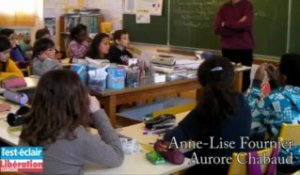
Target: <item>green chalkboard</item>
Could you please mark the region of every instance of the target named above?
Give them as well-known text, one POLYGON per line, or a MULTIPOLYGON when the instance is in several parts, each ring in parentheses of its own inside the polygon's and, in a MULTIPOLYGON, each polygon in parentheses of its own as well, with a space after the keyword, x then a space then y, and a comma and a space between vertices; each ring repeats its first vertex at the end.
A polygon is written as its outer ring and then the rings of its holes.
POLYGON ((197 48, 219 49, 219 39, 214 33, 214 19, 219 7, 226 1, 223 0, 171 0, 170 17, 170 44, 176 46, 181 46, 197 48))
POLYGON ((255 53, 266 55, 276 56, 280 56, 287 51, 287 42, 288 20, 288 0, 253 0, 255 14, 254 25, 254 34, 256 45, 255 53))
MULTIPOLYGON (((170 44, 176 46, 181 46, 197 48, 220 49, 219 38, 214 33, 214 23, 219 7, 224 3, 229 1, 227 0, 171 0, 170 17, 170 24, 171 28, 170 35, 170 44)), ((288 8, 288 1, 284 0, 253 0, 255 14, 254 23, 254 36, 256 43, 256 47, 255 52, 259 54, 276 56, 286 52, 288 8)))
POLYGON ((298 0, 293 0, 292 3, 291 8, 292 6, 291 17, 291 29, 290 36, 291 34, 290 41, 290 52, 293 52, 300 53, 300 19, 299 21, 300 15, 300 8, 299 10, 300 5, 300 1, 298 0))
POLYGON ((148 43, 155 44, 161 44, 166 45, 167 43, 168 28, 167 30, 168 22, 168 0, 164 0, 162 16, 151 16, 151 23, 149 24, 137 24, 136 21, 136 15, 128 15, 124 14, 123 17, 123 27, 126 31, 130 32, 130 40, 134 42, 148 43))
MULTIPOLYGON (((220 6, 230 0, 164 0, 163 16, 151 16, 151 24, 136 24, 135 19, 135 15, 124 15, 123 24, 125 29, 131 33, 131 40, 137 42, 160 44, 169 44, 170 46, 174 46, 194 48, 199 48, 219 50, 220 48, 220 38, 214 34, 214 23, 216 15, 220 6)), ((300 51, 300 26, 300 22, 298 19, 300 15, 300 10, 296 9, 300 6, 300 0, 252 0, 254 7, 254 22, 253 31, 256 44, 255 53, 257 54, 273 56, 279 56, 288 50, 288 26, 289 13, 292 16, 291 21, 291 30, 290 47, 292 51, 300 51), (289 10, 289 1, 293 2, 291 14, 289 10)))

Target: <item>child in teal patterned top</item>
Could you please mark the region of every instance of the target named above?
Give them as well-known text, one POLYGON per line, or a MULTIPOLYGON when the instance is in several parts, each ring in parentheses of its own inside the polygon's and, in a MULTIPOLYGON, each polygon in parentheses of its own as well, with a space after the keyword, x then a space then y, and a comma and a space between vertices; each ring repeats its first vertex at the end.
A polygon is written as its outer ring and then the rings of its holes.
MULTIPOLYGON (((296 54, 287 54, 282 56, 278 69, 274 66, 265 64, 261 65, 256 72, 254 80, 251 88, 247 97, 252 112, 253 122, 258 124, 266 128, 271 139, 273 140, 277 139, 282 123, 295 124, 300 124, 300 55, 296 54), (270 96, 263 97, 260 88, 262 82, 265 78, 267 76, 270 81, 271 88, 272 90, 270 96)), ((280 155, 286 156, 293 155, 293 164, 300 166, 300 144, 299 146, 293 147, 287 150, 282 150, 280 155)))

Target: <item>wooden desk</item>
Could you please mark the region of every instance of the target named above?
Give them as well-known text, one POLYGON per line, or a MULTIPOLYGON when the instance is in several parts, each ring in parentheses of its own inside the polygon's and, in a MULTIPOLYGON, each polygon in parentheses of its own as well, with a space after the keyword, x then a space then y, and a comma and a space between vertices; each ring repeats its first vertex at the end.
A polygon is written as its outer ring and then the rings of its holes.
POLYGON ((300 175, 300 170, 298 171, 291 175, 300 175))
POLYGON ((27 85, 26 87, 12 89, 12 90, 17 91, 32 90, 34 90, 37 86, 39 79, 39 77, 35 76, 29 76, 31 77, 26 77, 24 78, 27 85))
MULTIPOLYGON (((99 99, 105 110, 110 118, 111 122, 114 127, 116 126, 116 107, 119 105, 126 104, 134 102, 146 100, 168 95, 177 94, 188 91, 193 90, 200 90, 201 88, 199 84, 197 79, 186 79, 180 80, 170 82, 160 83, 154 83, 149 80, 144 80, 139 87, 133 88, 126 88, 122 90, 106 90, 102 92, 98 93, 91 93, 99 99)), ((243 72, 248 71, 252 68, 248 67, 244 67, 236 69, 235 78, 234 89, 240 92, 242 88, 243 72)), ((28 87, 15 89, 17 91, 32 90, 36 88, 38 83, 38 78, 34 76, 26 77, 25 80, 28 87)))
POLYGON ((20 106, 16 104, 9 102, 5 101, 3 97, 0 97, 0 103, 5 103, 10 105, 11 106, 11 110, 10 111, 0 112, 0 140, 1 140, 6 143, 10 145, 16 145, 18 144, 20 132, 19 131, 15 132, 9 132, 9 126, 7 122, 6 123, 6 118, 9 112, 10 113, 14 113, 18 110, 20 106))
MULTIPOLYGON (((158 139, 162 137, 158 135, 148 134, 150 135, 143 135, 144 127, 145 129, 145 125, 144 123, 140 123, 138 124, 133 125, 126 127, 117 129, 118 134, 120 134, 120 135, 132 138, 135 138, 139 143, 144 144, 152 144, 156 142, 157 140, 158 139)), ((177 114, 176 117, 176 123, 178 123, 190 112, 184 112, 186 113, 177 114)))
MULTIPOLYGON (((120 167, 108 169, 95 166, 89 166, 85 167, 84 174, 89 175, 93 175, 97 174, 102 175, 109 175, 109 174, 113 175, 126 174, 131 175, 135 174, 137 175, 150 174, 152 175, 171 174, 188 168, 192 165, 189 165, 189 159, 186 158, 184 163, 181 165, 173 165, 169 163, 162 165, 153 165, 146 159, 145 154, 147 152, 143 151, 129 155, 125 155, 125 159, 123 164, 120 167)), ((6 121, 2 118, 0 121, 0 139, 5 142, 13 146, 18 145, 19 139, 20 131, 15 131, 13 132, 9 131, 9 126, 6 121)), ((125 135, 131 137, 133 132, 142 133, 144 129, 139 129, 136 125, 131 128, 129 127, 124 128, 124 130, 121 129, 120 132, 121 135, 125 135)), ((138 141, 142 141, 145 143, 147 142, 142 140, 148 140, 147 136, 145 139, 141 138, 143 136, 139 136, 138 141)), ((150 142, 154 141, 155 138, 149 140, 150 142)), ((186 116, 182 114, 178 118, 186 116)), ((98 132, 93 131, 94 134, 98 132)), ((2 115, 0 112, 0 116, 2 115)))
MULTIPOLYGON (((177 94, 188 91, 195 90, 199 91, 201 88, 199 84, 197 79, 186 79, 182 80, 178 80, 169 82, 161 83, 154 83, 148 80, 144 80, 139 87, 133 88, 126 88, 122 90, 106 90, 102 92, 96 93, 91 93, 99 99, 105 110, 110 118, 111 122, 114 127, 116 126, 116 108, 118 105, 127 104, 134 102, 141 101, 158 97, 165 96, 173 94, 177 94)), ((242 87, 243 73, 244 71, 248 71, 251 69, 248 67, 244 67, 236 69, 234 89, 241 92, 242 87)))
POLYGON ((131 155, 125 155, 125 158, 124 163, 120 167, 108 169, 105 169, 94 166, 89 166, 85 168, 84 173, 86 175, 118 175, 150 175, 148 174, 155 175, 163 175, 175 173, 188 168, 192 166, 190 165, 189 164, 189 159, 186 158, 184 163, 181 165, 173 165, 169 163, 162 165, 155 165, 151 164, 147 159, 146 161, 145 152, 138 152, 140 153, 135 153, 131 155))

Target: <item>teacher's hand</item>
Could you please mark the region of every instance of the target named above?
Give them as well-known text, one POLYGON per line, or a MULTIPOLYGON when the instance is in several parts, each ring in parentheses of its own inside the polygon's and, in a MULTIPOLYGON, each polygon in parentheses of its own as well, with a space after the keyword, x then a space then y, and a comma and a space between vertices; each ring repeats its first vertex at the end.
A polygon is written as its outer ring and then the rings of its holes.
POLYGON ((222 24, 222 27, 225 27, 226 23, 227 22, 222 22, 221 26, 222 24))
POLYGON ((247 20, 247 16, 243 16, 239 21, 239 23, 244 22, 247 20))

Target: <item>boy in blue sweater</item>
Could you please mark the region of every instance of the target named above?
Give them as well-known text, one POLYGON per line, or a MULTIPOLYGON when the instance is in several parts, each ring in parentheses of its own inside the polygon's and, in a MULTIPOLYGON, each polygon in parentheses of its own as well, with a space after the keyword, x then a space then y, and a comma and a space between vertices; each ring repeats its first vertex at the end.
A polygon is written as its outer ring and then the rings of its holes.
MULTIPOLYGON (((253 121, 266 128, 268 134, 272 140, 278 139, 277 138, 281 128, 282 123, 293 124, 300 124, 300 80, 299 76, 300 72, 300 55, 296 54, 287 54, 282 56, 278 69, 272 65, 268 65, 264 64, 259 67, 255 75, 254 81, 247 98, 252 112, 253 121), (270 95, 263 98, 261 98, 262 94, 260 88, 262 81, 266 76, 268 76, 272 90, 270 95)), ((300 145, 287 149, 281 150, 281 154, 286 157, 292 154, 293 158, 293 162, 295 166, 300 168, 300 145)))

